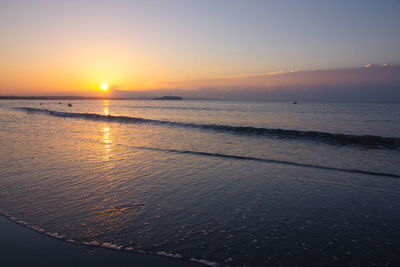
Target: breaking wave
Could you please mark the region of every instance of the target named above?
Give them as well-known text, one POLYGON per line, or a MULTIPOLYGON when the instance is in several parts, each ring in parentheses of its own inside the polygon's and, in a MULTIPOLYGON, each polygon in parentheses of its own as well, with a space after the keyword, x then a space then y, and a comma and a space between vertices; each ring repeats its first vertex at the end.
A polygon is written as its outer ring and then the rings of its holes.
POLYGON ((234 134, 263 136, 287 139, 299 139, 323 142, 330 144, 343 146, 348 145, 352 145, 361 146, 367 148, 373 148, 377 149, 381 148, 388 149, 400 149, 400 138, 392 137, 386 137, 370 135, 356 135, 332 133, 315 131, 306 131, 269 128, 246 126, 216 125, 218 124, 202 124, 179 122, 148 119, 135 117, 123 116, 105 115, 93 113, 81 113, 54 111, 53 110, 24 107, 17 107, 15 108, 30 113, 39 113, 57 117, 70 118, 76 118, 99 121, 103 121, 125 123, 148 123, 180 127, 192 128, 230 133, 234 134))
POLYGON ((362 174, 376 176, 382 176, 396 178, 400 178, 400 175, 396 174, 377 172, 369 171, 354 169, 341 168, 318 165, 308 164, 294 162, 281 160, 269 159, 253 157, 245 156, 232 155, 217 153, 212 153, 206 152, 185 150, 165 149, 151 147, 137 146, 133 146, 134 148, 146 150, 166 152, 172 153, 183 154, 189 154, 201 156, 209 156, 213 157, 234 159, 241 160, 245 160, 263 162, 288 165, 301 167, 327 170, 362 174))

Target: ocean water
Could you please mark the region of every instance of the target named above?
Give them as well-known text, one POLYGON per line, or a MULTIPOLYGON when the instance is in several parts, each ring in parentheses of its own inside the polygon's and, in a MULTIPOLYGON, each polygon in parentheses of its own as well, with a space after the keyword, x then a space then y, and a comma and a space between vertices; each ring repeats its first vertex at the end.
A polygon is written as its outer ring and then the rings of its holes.
POLYGON ((0 212, 40 231, 78 243, 100 244, 138 252, 166 254, 223 266, 309 266, 350 265, 355 266, 400 265, 400 103, 312 103, 217 101, 70 101, 72 108, 64 101, 2 100, 0 106, 0 212))

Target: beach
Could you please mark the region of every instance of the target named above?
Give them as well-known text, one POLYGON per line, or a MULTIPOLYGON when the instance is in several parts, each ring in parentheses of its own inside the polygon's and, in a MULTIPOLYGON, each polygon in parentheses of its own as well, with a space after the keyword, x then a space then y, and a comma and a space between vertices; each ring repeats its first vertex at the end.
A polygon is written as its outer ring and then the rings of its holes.
POLYGON ((45 235, 11 221, 4 216, 0 216, 0 232, 1 240, 0 244, 1 265, 4 266, 97 266, 178 266, 205 266, 201 264, 163 256, 155 255, 149 255, 124 251, 118 251, 113 249, 75 244, 45 235))

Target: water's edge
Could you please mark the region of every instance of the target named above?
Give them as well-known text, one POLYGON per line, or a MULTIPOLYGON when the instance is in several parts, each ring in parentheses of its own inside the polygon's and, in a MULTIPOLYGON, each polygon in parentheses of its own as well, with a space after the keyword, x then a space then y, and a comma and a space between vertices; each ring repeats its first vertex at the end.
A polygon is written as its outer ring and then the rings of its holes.
POLYGON ((101 243, 97 241, 85 242, 78 242, 72 239, 67 238, 66 236, 61 234, 57 232, 46 232, 42 227, 32 225, 22 220, 20 220, 12 216, 7 212, 0 210, 0 216, 20 226, 38 233, 58 240, 76 245, 82 245, 90 247, 95 247, 108 249, 116 251, 126 252, 136 254, 155 255, 169 258, 173 258, 178 260, 195 262, 200 263, 207 266, 219 266, 219 264, 215 262, 208 261, 204 259, 200 259, 192 258, 189 259, 185 258, 179 254, 167 253, 163 251, 155 253, 143 251, 135 251, 132 247, 116 244, 105 242, 101 243))

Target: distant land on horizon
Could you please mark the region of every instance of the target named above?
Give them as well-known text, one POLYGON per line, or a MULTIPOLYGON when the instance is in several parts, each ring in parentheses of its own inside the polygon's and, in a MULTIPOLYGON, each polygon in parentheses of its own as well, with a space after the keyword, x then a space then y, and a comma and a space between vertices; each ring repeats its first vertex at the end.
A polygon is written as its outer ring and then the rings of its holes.
POLYGON ((169 95, 171 96, 165 96, 153 98, 153 100, 183 100, 183 98, 179 96, 175 96, 169 95))
POLYGON ((5 100, 10 99, 10 100, 14 99, 18 99, 25 100, 23 99, 30 100, 128 100, 127 98, 111 97, 101 97, 81 96, 15 96, 11 95, 9 96, 0 96, 0 100, 5 100))
MULTIPOLYGON (((104 97, 82 96, 12 96, 14 95, 6 96, 1 96, 0 94, 0 100, 11 100, 15 99, 26 100, 183 100, 183 98, 179 96, 164 96, 155 98, 153 97, 104 97)), ((206 99, 200 99, 203 100, 208 100, 206 99)), ((196 99, 192 99, 190 100, 194 100, 196 99)))

